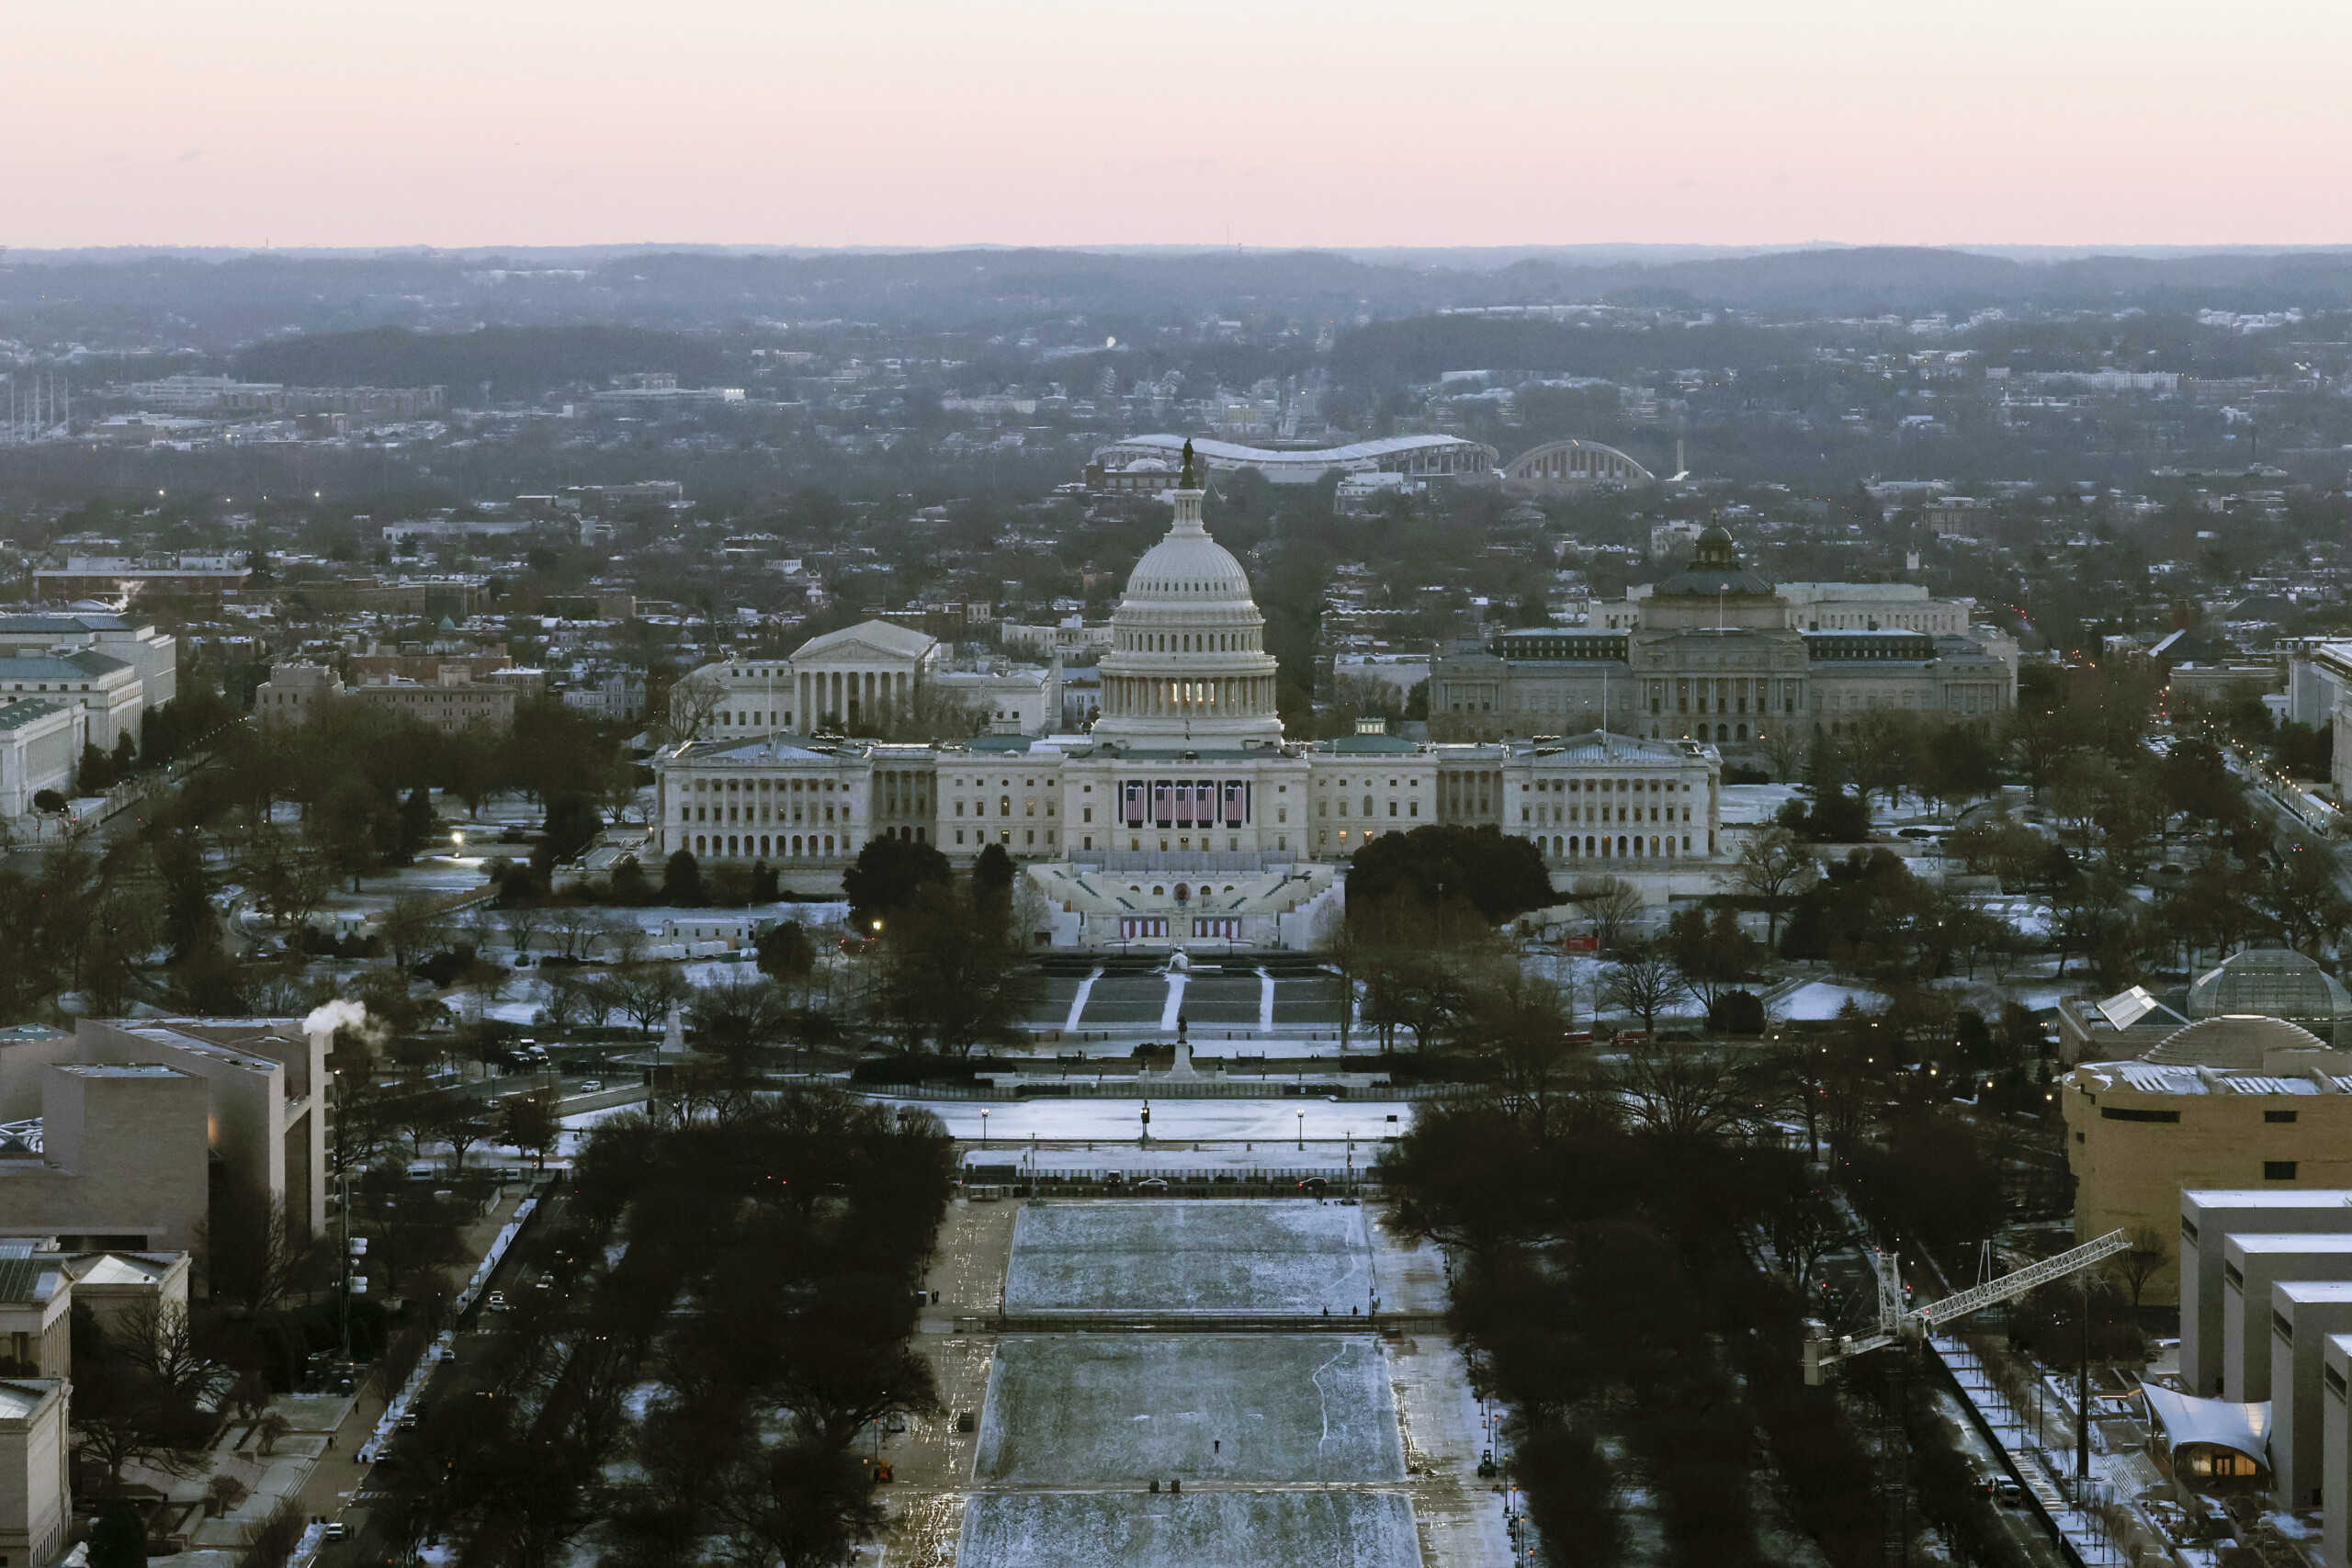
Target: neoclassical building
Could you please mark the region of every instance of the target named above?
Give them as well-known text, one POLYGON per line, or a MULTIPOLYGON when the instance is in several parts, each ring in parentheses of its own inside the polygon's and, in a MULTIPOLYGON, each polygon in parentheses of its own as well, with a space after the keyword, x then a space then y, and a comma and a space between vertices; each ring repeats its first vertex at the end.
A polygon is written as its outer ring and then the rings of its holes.
MULTIPOLYGON (((1793 604, 1770 581, 1742 566, 1730 534, 1713 525, 1700 535, 1692 565, 1611 610, 1601 627, 1545 627, 1507 631, 1482 647, 1457 647, 1440 655, 1431 671, 1430 709, 1432 735, 1501 740, 1599 727, 1656 739, 1693 739, 1736 747, 1767 745, 1775 737, 1838 736, 1872 712, 1894 711, 1988 728, 2015 704, 2015 645, 1990 627, 1972 627, 1965 637, 1898 624, 1820 629, 1813 601, 1845 603, 1820 591, 1839 585, 1808 584, 1806 604, 1793 604)), ((1932 625, 1929 604, 1905 599, 1899 618, 1932 625)))
POLYGON ((1275 711, 1275 668, 1242 565, 1204 531, 1198 479, 1189 466, 1173 492, 1173 525, 1133 570, 1102 661, 1102 714, 1086 734, 994 732, 955 743, 899 744, 797 733, 808 697, 738 711, 767 717, 764 733, 683 743, 656 756, 655 850, 664 856, 684 848, 707 863, 772 864, 795 889, 828 890, 865 841, 882 836, 933 844, 962 865, 996 842, 1026 868, 1042 944, 1081 946, 1310 946, 1339 907, 1344 860, 1379 835, 1433 823, 1485 825, 1536 842, 1563 888, 1599 870, 1629 875, 1657 897, 1711 887, 1721 862, 1719 751, 1705 739, 1595 732, 1570 739, 1417 744, 1369 725, 1358 735, 1312 743, 1286 738, 1275 711))
POLYGON ((779 732, 804 735, 880 727, 930 704, 935 712, 952 703, 978 727, 1029 732, 1047 728, 1059 717, 1061 674, 1058 649, 1044 667, 999 659, 956 658, 953 646, 927 634, 887 621, 871 620, 810 639, 786 660, 728 660, 701 667, 673 690, 673 719, 684 719, 698 699, 710 708, 700 733, 731 737, 779 732))

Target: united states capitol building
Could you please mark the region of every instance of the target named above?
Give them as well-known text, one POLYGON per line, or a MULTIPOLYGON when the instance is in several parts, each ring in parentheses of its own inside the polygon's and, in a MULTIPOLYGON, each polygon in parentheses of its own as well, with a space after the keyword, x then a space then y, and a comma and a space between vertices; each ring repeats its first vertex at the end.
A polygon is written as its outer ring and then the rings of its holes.
POLYGON ((1101 662, 1101 715, 1084 734, 1058 733, 1057 715, 991 712, 989 733, 960 741, 909 743, 838 737, 826 727, 854 711, 868 721, 924 700, 937 652, 927 637, 876 621, 811 641, 786 660, 736 668, 723 737, 677 744, 657 755, 653 852, 691 852, 706 865, 769 863, 795 891, 837 891, 842 869, 875 837, 934 844, 960 867, 997 842, 1023 866, 1038 915, 1030 939, 1040 946, 1219 949, 1315 946, 1340 910, 1344 860, 1377 836, 1434 823, 1485 826, 1536 842, 1561 889, 1601 871, 1629 877, 1654 898, 1712 888, 1721 862, 1720 754, 1706 739, 1604 733, 1417 744, 1379 729, 1324 742, 1287 739, 1276 713, 1276 669, 1244 569, 1202 525, 1203 487, 1189 464, 1172 494, 1174 522, 1131 573, 1101 662))

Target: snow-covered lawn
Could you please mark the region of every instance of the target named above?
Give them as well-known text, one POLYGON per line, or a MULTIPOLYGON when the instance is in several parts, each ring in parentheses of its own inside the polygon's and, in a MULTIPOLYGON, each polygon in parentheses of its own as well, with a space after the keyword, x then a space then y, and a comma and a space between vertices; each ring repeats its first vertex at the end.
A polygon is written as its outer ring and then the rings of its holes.
POLYGON ((992 1365, 974 1474, 978 1481, 1020 1483, 1102 1483, 1162 1478, 1268 1483, 1402 1481, 1405 1467, 1385 1363, 1374 1339, 1318 1335, 1273 1337, 1181 1336, 1163 1338, 1016 1337, 1001 1342, 992 1365))
POLYGON ((957 1562, 960 1568, 1035 1568, 1041 1563, 1114 1564, 1125 1568, 1419 1568, 1422 1560, 1410 1503, 1401 1493, 1292 1492, 1267 1494, 1216 1492, 1147 1495, 1140 1481, 1133 1493, 981 1495, 973 1498, 967 1512, 957 1562))
POLYGON ((1342 1315, 1369 1309, 1372 1254, 1362 1207, 1302 1201, 1093 1201, 1024 1207, 1017 1217, 1006 1289, 1006 1308, 1016 1313, 1152 1313, 1196 1315, 1280 1314, 1342 1315))
POLYGON ((1774 1015, 1791 1021, 1819 1021, 1836 1019, 1843 1004, 1850 999, 1867 1014, 1885 1005, 1885 995, 1875 991, 1817 981, 1805 984, 1772 1004, 1774 1015))
MULTIPOLYGON (((1187 1099, 1151 1100, 1151 1147, 1170 1149, 1205 1141, 1250 1145, 1274 1152, 1263 1164, 1298 1164, 1280 1156, 1303 1136, 1309 1145, 1354 1136, 1359 1169, 1377 1138, 1411 1129, 1417 1103, 1399 1101, 1339 1101, 1323 1098, 1279 1099, 1261 1100, 1187 1099)), ((885 1100, 890 1104, 917 1104, 937 1114, 955 1138, 978 1142, 985 1134, 992 1148, 1025 1147, 1032 1134, 1044 1142, 1093 1142, 1136 1149, 1143 1128, 1140 1099, 1108 1098, 997 1102, 885 1100)))

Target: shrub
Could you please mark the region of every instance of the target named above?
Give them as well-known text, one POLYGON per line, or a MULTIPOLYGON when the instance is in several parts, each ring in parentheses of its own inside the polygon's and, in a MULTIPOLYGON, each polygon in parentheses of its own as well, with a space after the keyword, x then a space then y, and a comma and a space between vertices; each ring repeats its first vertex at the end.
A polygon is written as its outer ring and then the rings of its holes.
POLYGON ((1749 991, 1739 989, 1720 993, 1709 1010, 1708 1025, 1715 1033, 1754 1035, 1762 1033, 1768 1021, 1761 1000, 1749 991))

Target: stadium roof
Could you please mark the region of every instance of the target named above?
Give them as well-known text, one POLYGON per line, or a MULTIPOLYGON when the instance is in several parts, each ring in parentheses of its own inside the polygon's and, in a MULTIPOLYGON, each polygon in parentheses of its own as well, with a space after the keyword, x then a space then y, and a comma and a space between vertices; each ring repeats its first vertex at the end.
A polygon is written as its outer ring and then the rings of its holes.
MULTIPOLYGON (((1418 434, 1389 437, 1326 448, 1300 449, 1262 448, 1207 438, 1190 438, 1197 457, 1217 467, 1285 467, 1324 468, 1377 465, 1381 458, 1406 453, 1456 449, 1493 451, 1482 444, 1454 435, 1418 434)), ((1180 457, 1188 437, 1175 434, 1150 434, 1127 437, 1098 449, 1093 457, 1098 463, 1107 457, 1180 457)))

